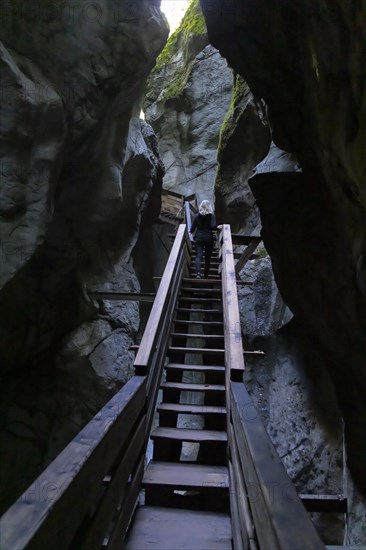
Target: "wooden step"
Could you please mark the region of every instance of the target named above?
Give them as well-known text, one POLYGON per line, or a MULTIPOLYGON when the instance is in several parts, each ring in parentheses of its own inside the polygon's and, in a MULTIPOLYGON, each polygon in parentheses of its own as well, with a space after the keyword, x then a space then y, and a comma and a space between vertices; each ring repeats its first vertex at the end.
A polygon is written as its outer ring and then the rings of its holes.
MULTIPOLYGON (((207 355, 224 355, 225 350, 220 348, 211 348, 181 347, 169 346, 167 356, 176 353, 184 354, 189 353, 193 353, 207 355)), ((249 356, 263 356, 266 354, 261 350, 243 350, 243 354, 249 356)), ((132 345, 131 349, 134 347, 132 345)))
POLYGON ((209 278, 210 279, 203 279, 205 278, 200 279, 192 278, 183 278, 183 282, 186 283, 194 283, 199 285, 206 284, 210 284, 221 285, 221 280, 217 280, 209 278))
POLYGON ((183 442, 212 443, 227 443, 227 435, 225 431, 207 430, 180 428, 174 428, 158 427, 151 433, 150 438, 154 441, 163 439, 183 442))
POLYGON ((223 322, 219 321, 197 321, 185 320, 175 319, 174 322, 177 323, 187 325, 198 325, 217 326, 223 326, 223 322))
POLYGON ((195 354, 212 355, 224 355, 225 351, 224 349, 218 348, 214 348, 184 347, 180 347, 170 346, 168 349, 167 355, 169 356, 176 353, 184 354, 191 353, 195 354))
MULTIPOLYGON (((179 347, 169 346, 167 355, 169 356, 177 353, 182 354, 191 353, 195 354, 212 355, 220 355, 224 354, 225 350, 218 348, 207 348, 185 347, 179 347)), ((250 351, 244 350, 242 354, 249 356, 264 356, 265 352, 258 350, 250 351)), ((128 350, 134 351, 138 351, 140 345, 131 345, 128 350)), ((187 323, 192 324, 189 320, 187 323)))
POLYGON ((170 337, 179 338, 195 338, 204 339, 209 340, 207 339, 215 340, 220 339, 218 340, 224 339, 224 335, 213 335, 199 334, 175 333, 171 333, 170 337))
POLYGON ((225 366, 196 365, 172 363, 169 363, 164 367, 169 370, 186 371, 198 372, 207 373, 225 373, 225 366))
POLYGON ((208 405, 182 404, 180 403, 160 403, 157 407, 157 412, 171 412, 179 414, 205 415, 226 415, 226 408, 224 407, 208 405))
POLYGON ((203 490, 211 488, 220 489, 225 489, 229 488, 228 470, 226 466, 216 466, 185 463, 164 462, 150 461, 145 472, 142 483, 143 488, 153 485, 169 487, 182 490, 191 490, 198 489, 203 490))
POLYGON ((196 392, 211 392, 209 393, 218 392, 225 392, 225 386, 216 384, 215 385, 211 384, 186 383, 180 382, 165 382, 161 384, 160 388, 164 390, 170 390, 168 389, 174 390, 196 392))
POLYGON ((194 313, 207 313, 223 314, 223 310, 219 309, 211 309, 185 308, 177 308, 176 310, 177 312, 194 313))
POLYGON ((182 286, 181 288, 181 292, 185 292, 194 293, 192 292, 198 293, 196 292, 202 293, 217 294, 221 295, 222 292, 221 289, 208 288, 202 287, 196 288, 189 286, 191 287, 182 286))
POLYGON ((211 298, 191 297, 187 296, 187 297, 180 295, 178 299, 180 303, 181 302, 200 303, 208 303, 217 302, 221 303, 223 299, 219 298, 211 298))
POLYGON ((227 514, 159 507, 142 506, 137 508, 130 530, 127 537, 125 550, 182 550, 186 549, 203 550, 232 550, 231 539, 232 535, 230 518, 227 514))

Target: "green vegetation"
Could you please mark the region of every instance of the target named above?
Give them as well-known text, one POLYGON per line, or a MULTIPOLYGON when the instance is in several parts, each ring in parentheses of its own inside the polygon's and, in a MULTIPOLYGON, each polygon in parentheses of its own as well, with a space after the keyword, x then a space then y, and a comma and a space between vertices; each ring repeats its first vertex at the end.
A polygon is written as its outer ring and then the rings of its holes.
POLYGON ((232 96, 230 105, 220 130, 220 134, 218 150, 218 156, 219 160, 233 131, 242 112, 240 105, 242 99, 249 92, 249 87, 243 78, 234 72, 234 78, 232 96))
POLYGON ((203 35, 207 32, 203 15, 199 4, 199 0, 191 0, 191 1, 180 25, 169 39, 165 47, 157 59, 156 65, 149 80, 153 81, 155 76, 160 72, 167 68, 167 83, 164 89, 164 100, 174 97, 178 97, 184 89, 190 74, 193 61, 188 59, 188 45, 193 35, 203 35), (183 51, 183 59, 177 68, 170 74, 169 67, 174 57, 179 51, 183 51))

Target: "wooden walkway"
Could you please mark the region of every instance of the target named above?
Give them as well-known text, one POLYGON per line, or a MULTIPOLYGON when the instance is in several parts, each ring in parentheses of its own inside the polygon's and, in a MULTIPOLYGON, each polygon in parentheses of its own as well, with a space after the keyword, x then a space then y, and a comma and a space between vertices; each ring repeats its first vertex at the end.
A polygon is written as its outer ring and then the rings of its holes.
MULTIPOLYGON (((243 383, 244 360, 236 286, 237 275, 230 226, 224 225, 219 238, 219 245, 208 280, 195 280, 191 266, 194 256, 186 227, 183 223, 178 229, 140 345, 136 346, 135 375, 97 414, 0 519, 1 550, 43 549, 68 550, 164 550, 248 550, 320 550, 324 547, 263 426, 243 383), (149 437, 153 443, 152 459, 146 464, 149 437)), ((308 509, 321 509, 322 502, 332 509, 346 511, 347 502, 332 497, 322 500, 307 494, 304 500, 308 509)), ((252 237, 243 237, 239 242, 247 247, 246 261, 251 257, 255 244, 252 237)))
POLYGON ((144 548, 175 550, 187 549, 204 550, 213 549, 232 550, 232 532, 230 514, 229 483, 229 472, 227 463, 226 398, 224 355, 224 334, 221 279, 218 275, 219 258, 217 252, 213 258, 212 279, 183 278, 178 299, 176 313, 171 329, 167 357, 161 389, 162 399, 157 408, 159 415, 159 423, 150 436, 153 441, 153 457, 146 469, 142 483, 145 490, 145 505, 138 508, 126 542, 126 550, 140 550, 144 548), (185 427, 193 423, 194 429, 185 427), (218 342, 222 347, 216 350, 218 342))

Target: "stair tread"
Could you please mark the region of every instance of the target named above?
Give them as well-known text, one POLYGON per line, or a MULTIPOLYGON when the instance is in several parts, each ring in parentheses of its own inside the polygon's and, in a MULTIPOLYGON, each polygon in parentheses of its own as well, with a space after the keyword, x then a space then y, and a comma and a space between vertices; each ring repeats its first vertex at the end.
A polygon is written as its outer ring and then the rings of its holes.
POLYGON ((160 385, 161 389, 174 389, 184 391, 218 391, 222 392, 225 391, 225 386, 220 384, 201 384, 195 383, 173 382, 164 382, 160 385))
POLYGON ((185 320, 175 319, 174 321, 175 323, 186 324, 191 325, 189 324, 196 325, 204 325, 219 326, 223 326, 223 322, 219 321, 197 321, 185 320))
POLYGON ((224 335, 215 335, 199 334, 179 333, 171 333, 170 337, 183 338, 191 338, 210 339, 224 339, 224 335))
POLYGON ((194 550, 232 550, 231 539, 232 535, 230 518, 228 514, 159 507, 155 506, 142 506, 137 508, 131 528, 126 543, 126 550, 186 550, 194 548, 194 550))
POLYGON ((175 310, 179 312, 196 313, 218 313, 222 315, 223 315, 223 310, 219 309, 204 309, 196 308, 192 309, 188 308, 178 308, 175 310))
POLYGON ((189 347, 182 347, 170 346, 168 349, 168 354, 171 353, 188 353, 211 354, 209 355, 216 354, 224 354, 225 350, 224 349, 216 348, 211 348, 189 347))
POLYGON ((197 296, 197 298, 193 296, 184 296, 180 295, 178 299, 181 302, 220 302, 222 301, 221 298, 202 298, 199 296, 197 296))
POLYGON ((219 284, 221 285, 221 280, 217 280, 209 278, 210 279, 205 278, 199 279, 189 277, 185 277, 181 280, 183 280, 183 283, 195 283, 199 284, 212 283, 216 285, 219 284))
POLYGON ((181 414, 226 414, 226 408, 224 407, 209 405, 183 404, 179 403, 160 403, 157 407, 157 411, 168 412, 175 412, 181 414))
POLYGON ((178 370, 195 371, 204 372, 225 372, 225 368, 224 366, 208 365, 198 365, 186 364, 172 363, 168 363, 165 368, 167 369, 178 370))
POLYGON ((152 440, 157 439, 169 439, 187 442, 227 442, 227 435, 225 431, 192 429, 184 428, 157 427, 150 435, 152 440))
POLYGON ((172 486, 176 488, 193 489, 198 488, 203 489, 211 487, 225 489, 229 487, 228 470, 227 466, 203 465, 199 464, 150 461, 145 471, 142 484, 145 488, 148 485, 155 485, 172 486))
POLYGON ((188 292, 188 291, 193 292, 202 292, 210 293, 221 294, 222 290, 220 289, 215 289, 203 287, 196 288, 192 287, 186 287, 182 286, 181 289, 181 291, 188 292))

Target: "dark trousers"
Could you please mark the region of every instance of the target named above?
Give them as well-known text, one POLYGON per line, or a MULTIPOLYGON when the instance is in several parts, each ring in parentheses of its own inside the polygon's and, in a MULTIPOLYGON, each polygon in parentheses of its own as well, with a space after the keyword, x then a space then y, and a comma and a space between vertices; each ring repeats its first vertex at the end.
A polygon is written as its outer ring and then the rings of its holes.
POLYGON ((208 241, 206 242, 202 241, 195 242, 196 254, 195 265, 196 271, 196 275, 201 273, 201 266, 203 257, 203 253, 205 253, 205 259, 204 278, 208 278, 212 253, 214 246, 214 241, 208 241))

